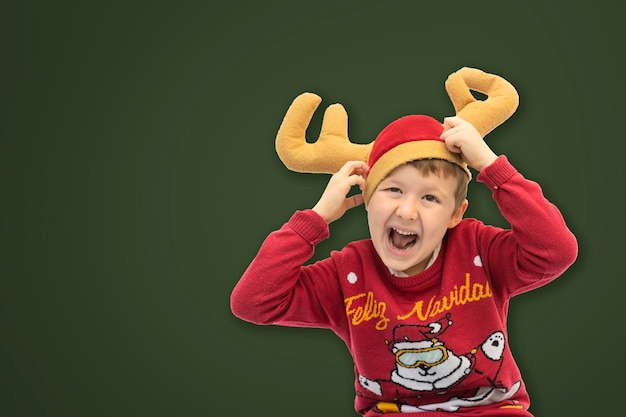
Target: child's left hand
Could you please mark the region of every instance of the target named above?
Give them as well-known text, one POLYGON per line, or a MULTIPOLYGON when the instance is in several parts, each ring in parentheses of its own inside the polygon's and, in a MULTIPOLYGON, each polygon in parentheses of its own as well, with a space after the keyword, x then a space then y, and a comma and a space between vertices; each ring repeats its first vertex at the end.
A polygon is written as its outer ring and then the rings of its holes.
POLYGON ((457 116, 444 118, 444 130, 441 136, 450 151, 456 153, 460 153, 464 161, 470 166, 479 171, 488 166, 496 160, 497 156, 486 143, 480 134, 472 124, 457 116))

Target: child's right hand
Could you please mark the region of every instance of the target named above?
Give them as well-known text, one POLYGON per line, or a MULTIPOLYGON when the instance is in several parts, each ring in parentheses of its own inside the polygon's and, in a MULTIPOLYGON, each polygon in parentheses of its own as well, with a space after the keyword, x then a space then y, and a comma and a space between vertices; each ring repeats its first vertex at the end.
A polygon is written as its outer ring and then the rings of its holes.
POLYGON ((320 199, 312 209, 330 223, 342 217, 346 211, 363 203, 363 198, 362 194, 357 194, 347 198, 347 196, 353 186, 358 185, 362 192, 365 188, 366 178, 369 171, 369 167, 365 162, 359 161, 349 161, 343 165, 343 167, 331 177, 320 199))

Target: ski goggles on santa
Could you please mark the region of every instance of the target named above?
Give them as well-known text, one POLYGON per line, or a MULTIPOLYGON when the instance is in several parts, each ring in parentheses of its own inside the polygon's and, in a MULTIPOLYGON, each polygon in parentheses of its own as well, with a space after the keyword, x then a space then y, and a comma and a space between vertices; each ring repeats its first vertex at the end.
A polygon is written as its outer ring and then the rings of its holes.
POLYGON ((396 362, 400 365, 407 368, 415 368, 423 365, 428 366, 434 366, 443 362, 448 358, 447 349, 443 346, 436 346, 417 349, 402 349, 395 353, 396 362))

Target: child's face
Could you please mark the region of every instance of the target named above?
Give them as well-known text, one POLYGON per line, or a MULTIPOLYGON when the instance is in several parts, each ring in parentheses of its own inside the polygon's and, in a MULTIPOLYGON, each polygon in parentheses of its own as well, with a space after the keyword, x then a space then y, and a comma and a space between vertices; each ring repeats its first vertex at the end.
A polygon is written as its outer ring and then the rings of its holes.
POLYGON ((456 207, 455 197, 456 181, 452 176, 444 178, 434 174, 426 175, 410 164, 406 164, 395 169, 381 182, 373 193, 367 207, 369 228, 374 247, 386 266, 396 271, 402 271, 411 276, 424 270, 436 247, 442 240, 448 228, 452 228, 460 222, 467 207, 467 199, 460 207, 456 207))

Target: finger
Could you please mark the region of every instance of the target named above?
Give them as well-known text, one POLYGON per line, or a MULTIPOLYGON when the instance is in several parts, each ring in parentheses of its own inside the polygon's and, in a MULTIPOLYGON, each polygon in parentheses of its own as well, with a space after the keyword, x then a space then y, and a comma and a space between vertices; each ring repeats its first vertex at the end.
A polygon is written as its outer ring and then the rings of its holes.
POLYGON ((456 127, 447 127, 449 128, 444 128, 444 131, 441 133, 440 138, 441 139, 445 141, 446 141, 459 130, 456 129, 456 127))
POLYGON ((355 170, 354 173, 361 176, 364 179, 366 179, 369 173, 369 166, 364 162, 358 165, 355 170))
POLYGON ((345 204, 346 210, 353 208, 362 204, 364 200, 362 194, 356 194, 352 196, 347 198, 345 204))
POLYGON ((358 186, 362 190, 365 188, 366 180, 362 175, 354 174, 349 177, 349 181, 350 186, 358 186))
POLYGON ((447 134, 444 139, 443 134, 442 136, 442 140, 443 139, 446 146, 451 152, 457 153, 461 153, 462 145, 461 147, 462 143, 458 137, 453 134, 447 134))
POLYGON ((344 169, 351 174, 355 173, 359 175, 366 175, 369 170, 369 166, 363 161, 349 161, 341 168, 344 169))
POLYGON ((449 129, 457 126, 463 121, 457 116, 451 116, 444 118, 443 124, 445 129, 449 129))

